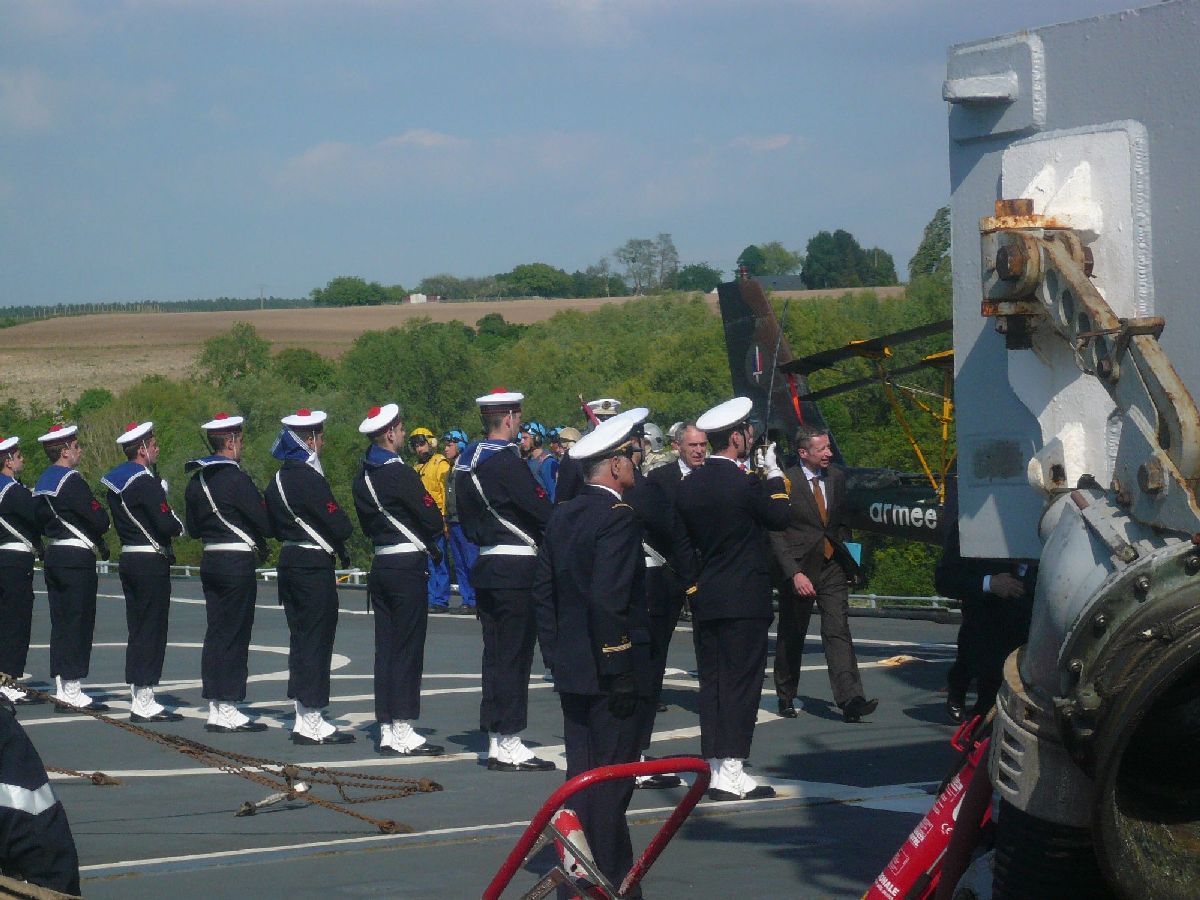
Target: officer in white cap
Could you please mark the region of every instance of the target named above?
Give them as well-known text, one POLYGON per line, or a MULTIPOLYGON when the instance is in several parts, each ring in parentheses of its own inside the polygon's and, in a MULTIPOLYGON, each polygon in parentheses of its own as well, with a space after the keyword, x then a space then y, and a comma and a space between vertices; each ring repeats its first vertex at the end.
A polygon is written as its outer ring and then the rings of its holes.
POLYGON ((331 665, 338 615, 335 559, 348 568, 349 558, 345 543, 353 533, 352 522, 333 496, 318 458, 324 443, 325 412, 303 408, 281 419, 281 429, 271 453, 282 465, 264 491, 272 534, 283 543, 278 562, 278 596, 285 610, 290 632, 288 697, 294 701, 296 717, 290 740, 302 745, 351 743, 356 739, 350 731, 338 731, 322 714, 329 702, 331 665))
POLYGON ((57 712, 69 712, 74 708, 107 712, 107 705, 95 701, 81 690, 81 681, 89 672, 96 611, 97 577, 96 558, 108 559, 109 551, 102 537, 109 527, 109 518, 77 469, 82 453, 75 425, 56 425, 38 439, 51 463, 39 478, 33 492, 39 529, 48 540, 44 566, 51 617, 51 674, 56 680, 57 712))
MULTIPOLYGON (((41 538, 35 519, 35 504, 30 491, 18 480, 25 464, 17 436, 0 438, 0 622, 4 623, 0 630, 0 671, 16 679, 22 676, 28 655, 34 599, 33 582, 33 565, 35 556, 41 556, 41 538)), ((15 686, 2 686, 0 693, 16 704, 29 704, 39 702, 15 686)))
POLYGON ((591 416, 600 422, 602 422, 618 414, 622 406, 621 401, 611 398, 604 398, 590 401, 586 404, 587 408, 591 412, 591 416))
POLYGON ((455 464, 455 490, 460 520, 467 537, 481 549, 471 574, 477 597, 477 611, 483 634, 483 695, 480 708, 480 728, 489 734, 488 769, 495 771, 534 771, 555 769, 554 763, 536 757, 519 736, 527 725, 528 685, 536 636, 536 625, 530 591, 536 564, 537 545, 542 539, 552 508, 544 488, 534 478, 514 442, 520 430, 522 394, 501 389, 477 399, 486 439, 470 444, 455 464))
POLYGON ((119 570, 125 600, 128 631, 125 676, 131 692, 131 721, 137 723, 181 721, 182 715, 166 710, 155 698, 154 687, 160 680, 165 658, 171 590, 170 567, 174 560, 172 539, 182 533, 183 526, 170 507, 164 484, 155 473, 159 450, 152 422, 131 422, 116 440, 127 458, 102 478, 113 523, 122 545, 119 570))
POLYGON ((185 492, 186 533, 201 540, 204 546, 200 571, 207 612, 207 625, 201 657, 202 696, 210 702, 206 731, 220 733, 265 731, 266 724, 251 720, 235 705, 245 700, 248 671, 248 650, 254 616, 257 584, 255 574, 256 559, 267 560, 269 527, 263 496, 240 466, 244 438, 242 417, 220 413, 202 426, 212 454, 188 461, 184 469, 192 475, 185 492))
POLYGON ((696 427, 707 434, 713 455, 679 485, 677 507, 702 562, 692 606, 700 684, 699 704, 702 753, 713 773, 708 797, 715 800, 753 799, 775 795, 771 786, 759 786, 742 767, 749 754, 761 693, 773 607, 766 530, 783 530, 789 522, 790 504, 773 443, 762 450, 763 478, 744 472, 738 463, 749 460, 754 439, 751 399, 739 397, 712 408, 697 420, 696 427))
MULTIPOLYGON (((636 420, 622 416, 601 423, 572 449, 584 471, 586 485, 576 498, 556 506, 539 552, 533 590, 541 643, 554 674, 554 686, 563 709, 567 780, 593 768, 637 760, 639 727, 651 708, 652 681, 647 611, 645 605, 643 531, 635 512, 621 497, 634 485, 636 465, 631 456, 640 451, 636 420)), ((572 798, 570 804, 579 817, 599 871, 616 886, 632 865, 632 849, 625 815, 633 790, 632 779, 598 784, 572 798)))
POLYGON ((427 600, 429 548, 436 550, 435 539, 444 534, 444 521, 435 500, 416 471, 403 463, 398 452, 405 442, 405 430, 398 404, 371 407, 358 429, 371 440, 353 483, 354 504, 362 529, 375 547, 368 584, 368 596, 375 615, 375 711, 380 730, 379 753, 394 756, 438 756, 444 747, 429 743, 411 724, 420 717, 420 690, 429 611, 427 600))

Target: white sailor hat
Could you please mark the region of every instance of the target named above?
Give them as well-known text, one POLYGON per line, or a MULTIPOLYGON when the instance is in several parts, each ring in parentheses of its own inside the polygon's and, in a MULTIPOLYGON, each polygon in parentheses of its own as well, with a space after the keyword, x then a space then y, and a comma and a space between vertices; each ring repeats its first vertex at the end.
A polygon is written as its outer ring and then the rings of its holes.
POLYGON ((631 437, 636 427, 641 422, 635 418, 623 416, 614 417, 597 425, 594 430, 583 436, 570 450, 571 457, 576 460, 599 459, 615 455, 630 443, 631 437))
POLYGON ((283 425, 290 428, 319 429, 327 418, 327 414, 323 411, 300 408, 293 414, 284 417, 280 420, 283 425))
POLYGON ((753 409, 753 401, 745 397, 737 397, 711 408, 697 419, 696 426, 700 431, 709 432, 718 432, 727 431, 747 421, 753 409))
POLYGON ((631 423, 631 428, 635 428, 643 423, 649 417, 649 409, 645 407, 635 407, 611 417, 608 421, 616 420, 627 421, 631 423))
POLYGON ((237 431, 242 429, 244 418, 240 416, 230 414, 223 412, 219 412, 213 419, 203 424, 201 427, 205 432, 215 433, 231 431, 237 431))
POLYGON ((368 412, 366 417, 360 424, 358 429, 361 434, 374 435, 388 428, 399 418, 400 410, 398 404, 390 403, 383 406, 374 406, 368 412))
POLYGON ((590 401, 585 405, 598 417, 602 417, 613 416, 619 412, 621 405, 621 401, 609 398, 590 401))
POLYGON ((116 440, 117 443, 124 446, 143 438, 153 430, 153 421, 148 421, 143 423, 132 422, 127 425, 125 430, 116 440))
POLYGON ((8 452, 18 446, 20 439, 18 436, 13 436, 6 438, 0 438, 0 453, 8 452))
POLYGON ((58 443, 66 442, 75 436, 78 429, 77 425, 64 425, 56 424, 51 426, 47 433, 38 437, 39 444, 50 445, 58 443))
POLYGON ((476 403, 481 409, 494 408, 512 409, 519 408, 525 396, 520 392, 508 391, 503 388, 497 388, 488 394, 476 398, 476 403))

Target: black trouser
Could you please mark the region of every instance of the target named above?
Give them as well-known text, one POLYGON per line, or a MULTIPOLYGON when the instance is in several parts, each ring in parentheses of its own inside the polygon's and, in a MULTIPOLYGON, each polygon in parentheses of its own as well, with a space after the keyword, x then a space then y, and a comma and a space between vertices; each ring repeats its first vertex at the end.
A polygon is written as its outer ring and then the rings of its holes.
POLYGON ((122 554, 119 563, 119 573, 126 604, 128 640, 124 678, 129 685, 154 686, 160 681, 165 658, 171 593, 170 564, 167 558, 157 553, 135 553, 122 554))
POLYGON ((480 708, 480 729, 503 734, 517 734, 527 727, 528 687, 537 630, 532 600, 528 590, 519 590, 476 587, 477 609, 483 638, 482 675, 482 696, 480 708))
POLYGON ((984 714, 992 706, 1003 680, 1003 665, 1008 656, 1027 641, 1032 613, 1032 597, 1005 599, 990 595, 972 599, 963 602, 963 617, 958 638, 958 655, 948 675, 947 682, 950 699, 962 700, 973 677, 977 682, 977 698, 971 713, 984 714))
MULTIPOLYGON (((681 590, 670 593, 662 604, 650 604, 650 662, 653 691, 652 702, 648 714, 644 717, 639 740, 639 746, 643 751, 650 746, 657 709, 661 697, 665 671, 670 644, 682 610, 684 594, 681 590), (665 614, 656 614, 655 610, 665 608, 665 614)), ((647 585, 651 581, 647 576, 647 585)))
POLYGON ((381 723, 418 719, 420 714, 420 692, 428 617, 427 590, 428 575, 423 562, 402 568, 379 566, 378 557, 370 572, 368 586, 371 604, 375 614, 375 648, 374 681, 376 719, 381 723))
POLYGON ((0 551, 0 624, 0 671, 19 679, 24 672, 29 649, 34 598, 33 585, 33 554, 16 551, 0 551))
MULTIPOLYGON (((608 696, 561 693, 560 701, 564 717, 564 736, 567 765, 566 780, 594 768, 635 761, 638 757, 638 722, 647 717, 641 708, 627 719, 616 719, 608 709, 608 696)), ((578 814, 598 869, 617 889, 632 865, 632 845, 625 815, 634 789, 633 779, 621 779, 596 784, 574 795, 566 804, 578 814)), ((641 897, 640 886, 624 897, 641 897)), ((638 707, 647 706, 649 701, 642 700, 638 707)))
POLYGON ((338 617, 338 599, 335 573, 331 562, 321 566, 303 566, 281 565, 278 569, 278 595, 284 608, 289 628, 289 676, 287 696, 310 708, 321 709, 329 704, 330 670, 338 617))
POLYGON ((724 618, 695 622, 700 685, 699 696, 699 712, 701 728, 701 749, 703 758, 748 758, 761 697, 768 643, 769 619, 724 618))
POLYGON ((206 603, 207 625, 201 658, 202 695, 206 700, 236 702, 245 700, 248 672, 248 650, 254 618, 257 583, 255 579, 255 554, 251 552, 227 551, 206 551, 203 555, 200 569, 202 586, 206 603))
POLYGON ((848 604, 849 590, 844 571, 837 562, 826 561, 813 582, 817 592, 815 597, 799 597, 789 583, 781 586, 779 594, 779 617, 774 668, 774 679, 777 696, 781 702, 790 703, 796 695, 806 634, 814 605, 820 606, 821 636, 833 698, 839 708, 854 698, 864 696, 848 619, 848 604))
POLYGON ((94 556, 90 551, 80 550, 70 554, 69 564, 64 565, 59 559, 68 554, 58 551, 59 561, 47 562, 44 571, 49 601, 51 625, 50 652, 50 677, 60 676, 65 680, 78 680, 88 676, 96 613, 96 598, 98 582, 94 556))

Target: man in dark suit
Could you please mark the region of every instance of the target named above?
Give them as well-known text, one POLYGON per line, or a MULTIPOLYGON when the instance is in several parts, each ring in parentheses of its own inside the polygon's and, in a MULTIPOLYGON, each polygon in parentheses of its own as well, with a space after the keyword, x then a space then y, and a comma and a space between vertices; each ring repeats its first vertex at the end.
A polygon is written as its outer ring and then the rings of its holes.
POLYGON ((777 636, 774 676, 780 716, 796 718, 793 702, 797 689, 805 637, 814 604, 821 610, 821 634, 833 696, 846 722, 857 722, 877 708, 878 700, 865 698, 848 621, 848 585, 859 579, 859 568, 844 544, 850 533, 843 523, 845 474, 830 465, 832 453, 828 431, 802 425, 794 438, 800 464, 787 470, 791 491, 788 528, 771 534, 771 545, 784 582, 780 586, 780 615, 777 636))
POLYGON ((706 433, 714 454, 679 486, 677 508, 701 561, 693 610, 700 684, 701 749, 713 773, 709 797, 720 801, 774 796, 771 786, 759 786, 742 768, 749 753, 760 700, 768 642, 768 629, 774 617, 766 531, 785 528, 788 522, 788 497, 772 444, 765 449, 762 461, 763 478, 745 472, 739 463, 749 459, 754 436, 749 417, 754 404, 747 398, 736 398, 707 411, 696 423, 706 433))
MULTIPOLYGON (((635 420, 612 418, 581 439, 575 449, 586 483, 576 498, 556 506, 539 553, 533 587, 540 641, 553 673, 563 712, 568 780, 590 769, 637 760, 639 721, 651 714, 653 689, 645 596, 642 527, 635 512, 621 497, 634 485, 635 420)), ((578 816, 599 871, 616 887, 632 865, 632 848, 625 814, 632 794, 632 779, 599 784, 574 796, 569 802, 578 816)), ((641 897, 640 889, 624 896, 641 897)))

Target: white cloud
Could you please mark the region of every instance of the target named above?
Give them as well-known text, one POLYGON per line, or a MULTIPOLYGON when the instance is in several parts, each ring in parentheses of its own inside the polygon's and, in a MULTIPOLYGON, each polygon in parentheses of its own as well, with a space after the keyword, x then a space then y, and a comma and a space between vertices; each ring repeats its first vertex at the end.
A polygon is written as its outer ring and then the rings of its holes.
POLYGON ((794 137, 789 134, 764 135, 763 136, 749 135, 741 135, 730 140, 729 146, 734 149, 746 150, 758 153, 764 153, 778 151, 792 144, 794 137))
POLYGON ((25 69, 17 71, 0 71, 0 121, 6 129, 22 134, 36 134, 52 130, 57 120, 57 107, 60 101, 60 91, 57 85, 43 73, 34 69, 25 69))

